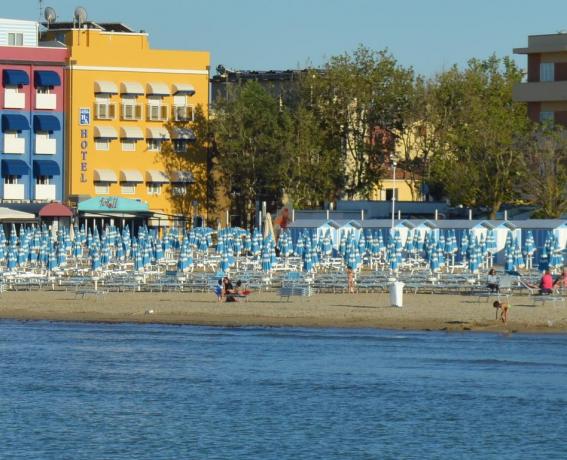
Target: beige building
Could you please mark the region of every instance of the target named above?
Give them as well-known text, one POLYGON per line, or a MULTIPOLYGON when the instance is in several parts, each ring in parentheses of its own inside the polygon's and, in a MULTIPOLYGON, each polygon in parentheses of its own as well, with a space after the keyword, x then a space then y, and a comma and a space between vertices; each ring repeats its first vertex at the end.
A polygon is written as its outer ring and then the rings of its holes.
POLYGON ((528 114, 531 120, 535 122, 552 121, 567 126, 567 33, 557 33, 555 34, 529 36, 527 48, 515 48, 513 53, 527 55, 528 61, 527 81, 516 85, 513 90, 513 100, 528 103, 528 114))

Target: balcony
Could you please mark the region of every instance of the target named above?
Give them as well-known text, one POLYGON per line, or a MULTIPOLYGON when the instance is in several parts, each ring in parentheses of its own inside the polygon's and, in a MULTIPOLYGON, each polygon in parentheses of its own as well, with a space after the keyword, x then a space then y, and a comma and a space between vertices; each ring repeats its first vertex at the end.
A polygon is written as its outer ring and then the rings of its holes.
POLYGON ((11 154, 25 154, 25 148, 26 138, 12 137, 5 135, 4 138, 4 153, 11 154))
POLYGON ((168 116, 169 106, 163 104, 159 105, 155 104, 147 104, 147 121, 168 121, 168 116))
POLYGON ((95 118, 99 120, 114 120, 115 116, 115 104, 106 104, 100 103, 95 105, 95 118))
POLYGON ((35 200, 41 200, 52 201, 56 199, 56 184, 35 184, 35 200))
POLYGON ((194 111, 192 106, 182 105, 174 105, 172 110, 173 114, 173 121, 194 121, 194 111))
POLYGON ((519 83, 513 87, 513 100, 520 102, 542 102, 567 101, 567 81, 555 81, 553 82, 539 82, 519 83))
POLYGON ((7 89, 4 93, 4 108, 11 109, 25 109, 25 93, 16 92, 12 91, 7 91, 7 89))
POLYGON ((138 104, 121 104, 121 119, 126 121, 131 120, 142 120, 142 106, 138 104))
POLYGON ((4 183, 4 199, 11 200, 25 200, 25 193, 24 184, 8 184, 4 183))
POLYGON ((44 155, 52 155, 56 154, 56 139, 54 139, 38 136, 36 134, 35 143, 35 154, 44 155))
POLYGON ((57 98, 56 94, 44 93, 36 93, 35 104, 35 109, 56 110, 57 98))

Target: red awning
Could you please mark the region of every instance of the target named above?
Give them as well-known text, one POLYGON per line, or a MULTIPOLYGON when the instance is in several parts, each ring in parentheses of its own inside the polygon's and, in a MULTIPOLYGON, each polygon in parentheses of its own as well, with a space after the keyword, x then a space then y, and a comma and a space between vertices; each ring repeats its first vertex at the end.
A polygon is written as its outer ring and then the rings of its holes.
POLYGON ((39 217, 73 217, 73 211, 68 207, 60 203, 50 203, 41 208, 39 212, 39 217))

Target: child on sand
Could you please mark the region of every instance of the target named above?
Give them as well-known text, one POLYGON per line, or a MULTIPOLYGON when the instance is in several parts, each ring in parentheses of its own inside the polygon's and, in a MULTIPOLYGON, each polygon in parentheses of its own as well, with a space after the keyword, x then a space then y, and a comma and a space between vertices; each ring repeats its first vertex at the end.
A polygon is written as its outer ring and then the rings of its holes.
POLYGON ((221 302, 222 301, 223 293, 223 284, 221 279, 219 279, 217 284, 215 287, 215 293, 217 297, 217 302, 221 302))
POLYGON ((498 317, 498 310, 500 309, 501 311, 500 318, 505 325, 507 323, 509 307, 509 304, 501 302, 497 300, 495 301, 494 301, 493 305, 496 310, 496 320, 498 317))

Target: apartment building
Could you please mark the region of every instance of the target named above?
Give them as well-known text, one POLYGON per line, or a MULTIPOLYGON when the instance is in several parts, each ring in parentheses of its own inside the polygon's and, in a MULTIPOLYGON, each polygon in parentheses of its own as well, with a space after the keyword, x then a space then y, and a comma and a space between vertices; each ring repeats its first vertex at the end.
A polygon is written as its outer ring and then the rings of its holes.
POLYGON ((544 122, 549 120, 567 126, 567 33, 557 33, 553 34, 528 36, 528 47, 514 49, 515 54, 527 55, 527 81, 520 83, 513 88, 513 100, 527 103, 529 118, 535 122, 544 122))
POLYGON ((4 202, 39 202, 62 201, 64 197, 65 153, 65 76, 64 69, 68 55, 67 49, 56 45, 42 46, 38 41, 39 23, 31 21, 0 19, 0 70, 2 81, 2 88, 0 92, 0 109, 1 127, 0 134, 1 164, 0 199, 4 202))

